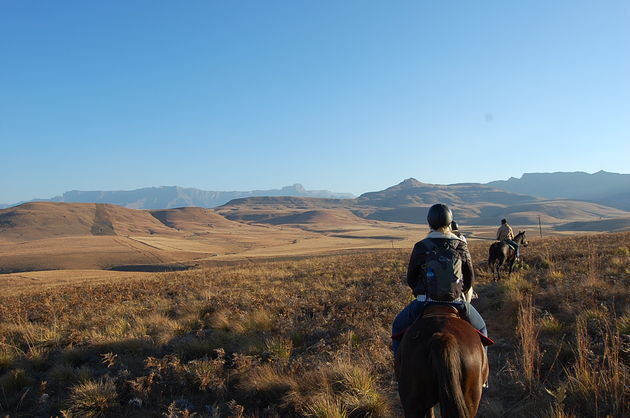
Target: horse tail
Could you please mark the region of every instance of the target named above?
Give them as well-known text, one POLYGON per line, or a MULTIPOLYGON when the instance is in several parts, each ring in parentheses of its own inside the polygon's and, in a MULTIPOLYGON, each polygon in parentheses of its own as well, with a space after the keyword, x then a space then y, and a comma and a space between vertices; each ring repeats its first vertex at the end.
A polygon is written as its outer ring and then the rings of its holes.
POLYGON ((452 335, 439 332, 433 335, 429 342, 429 346, 430 356, 435 375, 437 378, 439 387, 438 392, 441 416, 452 417, 470 417, 469 412, 465 402, 462 390, 462 375, 460 353, 457 344, 456 338, 452 335))

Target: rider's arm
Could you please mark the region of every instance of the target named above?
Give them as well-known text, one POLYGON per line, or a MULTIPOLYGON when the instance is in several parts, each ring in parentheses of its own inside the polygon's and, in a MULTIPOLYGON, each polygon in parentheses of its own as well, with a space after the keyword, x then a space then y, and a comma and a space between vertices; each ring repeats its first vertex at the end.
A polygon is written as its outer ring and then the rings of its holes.
POLYGON ((473 285, 474 279, 474 270, 472 260, 472 258, 466 245, 465 244, 464 253, 462 267, 463 281, 464 279, 463 291, 464 293, 468 291, 473 285))
POLYGON ((422 245, 418 241, 413 248, 409 263, 407 273, 407 282, 412 291, 416 288, 421 275, 423 260, 425 251, 422 245))

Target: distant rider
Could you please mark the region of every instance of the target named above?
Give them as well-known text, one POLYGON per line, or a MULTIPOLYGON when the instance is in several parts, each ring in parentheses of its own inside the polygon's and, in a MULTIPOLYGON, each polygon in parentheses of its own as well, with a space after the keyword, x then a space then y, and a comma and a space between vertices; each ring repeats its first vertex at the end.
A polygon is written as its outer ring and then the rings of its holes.
POLYGON ((513 231, 510 225, 508 224, 506 219, 501 219, 501 225, 497 231, 497 241, 504 241, 513 248, 516 254, 517 260, 520 256, 520 245, 514 241, 513 242, 514 236, 513 231))
POLYGON ((416 243, 412 251, 407 272, 407 282, 413 292, 415 299, 402 310, 395 318, 392 328, 392 348, 395 355, 405 330, 421 315, 428 304, 448 304, 457 308, 461 316, 484 335, 487 336, 486 326, 482 317, 471 304, 463 300, 463 295, 467 293, 474 283, 474 273, 472 261, 466 242, 462 240, 451 232, 452 212, 445 204, 436 204, 429 209, 427 220, 431 230, 426 238, 416 243), (461 270, 463 277, 462 297, 448 302, 431 300, 427 295, 427 274, 426 267, 427 253, 432 246, 445 244, 452 245, 459 255, 462 261, 461 270))
POLYGON ((454 219, 451 223, 451 232, 459 238, 466 243, 467 243, 467 240, 463 233, 460 232, 458 226, 457 222, 454 219))

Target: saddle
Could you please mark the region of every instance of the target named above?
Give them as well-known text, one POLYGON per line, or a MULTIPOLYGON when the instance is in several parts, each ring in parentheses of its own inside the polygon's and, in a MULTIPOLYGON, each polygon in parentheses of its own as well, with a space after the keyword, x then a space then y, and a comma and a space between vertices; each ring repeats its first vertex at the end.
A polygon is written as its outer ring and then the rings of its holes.
POLYGON ((453 306, 449 305, 430 305, 425 308, 423 313, 421 317, 423 319, 427 318, 440 317, 445 318, 449 317, 456 318, 461 318, 458 309, 453 306))
MULTIPOLYGON (((462 318, 458 309, 453 306, 449 305, 428 305, 425 309, 420 319, 431 318, 457 318, 462 319, 468 323, 467 319, 462 318)), ((494 341, 488 337, 484 335, 478 330, 471 326, 478 334, 480 338, 483 345, 486 346, 493 345, 494 341)))

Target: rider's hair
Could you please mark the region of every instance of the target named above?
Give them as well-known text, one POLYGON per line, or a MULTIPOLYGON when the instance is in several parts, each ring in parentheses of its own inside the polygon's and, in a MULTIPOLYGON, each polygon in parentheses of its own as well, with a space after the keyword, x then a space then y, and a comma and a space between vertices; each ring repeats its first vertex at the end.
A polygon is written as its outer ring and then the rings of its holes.
POLYGON ((447 233, 452 231, 450 225, 446 225, 448 226, 442 226, 434 229, 434 231, 442 232, 443 233, 447 233))

